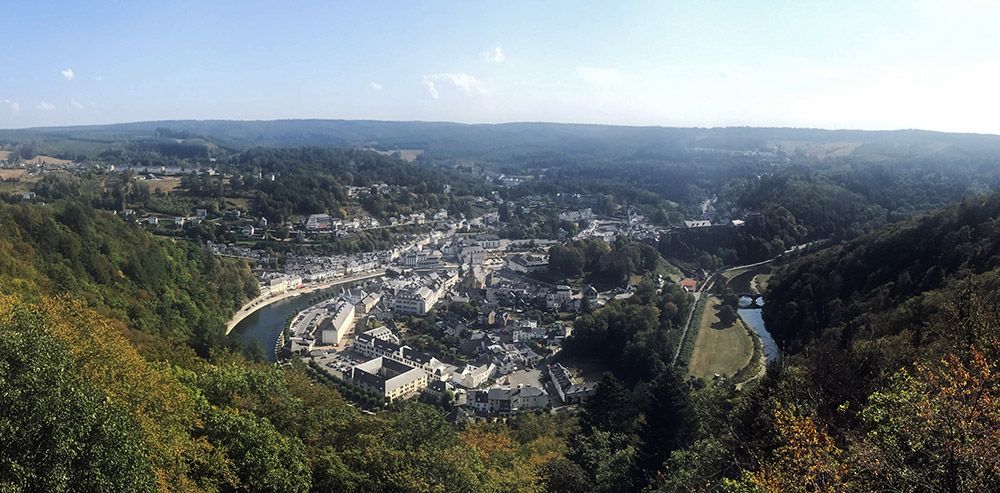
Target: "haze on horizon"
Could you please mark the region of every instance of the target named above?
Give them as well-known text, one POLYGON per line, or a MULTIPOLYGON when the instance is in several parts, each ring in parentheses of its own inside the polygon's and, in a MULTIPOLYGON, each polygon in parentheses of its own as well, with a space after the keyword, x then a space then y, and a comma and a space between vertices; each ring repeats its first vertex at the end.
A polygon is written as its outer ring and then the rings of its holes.
POLYGON ((93 5, 90 1, 43 1, 8 4, 0 86, 0 128, 175 119, 257 119, 316 118, 487 122, 538 121, 676 126, 772 126, 878 129, 910 128, 1000 134, 1000 59, 997 55, 1000 0, 846 2, 619 2, 412 2, 210 2, 184 1, 93 5))

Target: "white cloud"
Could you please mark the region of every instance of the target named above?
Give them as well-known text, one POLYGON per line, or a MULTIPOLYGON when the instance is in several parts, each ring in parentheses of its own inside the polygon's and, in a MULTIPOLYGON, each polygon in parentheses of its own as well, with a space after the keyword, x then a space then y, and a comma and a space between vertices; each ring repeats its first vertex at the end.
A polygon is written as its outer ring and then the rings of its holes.
POLYGON ((381 91, 383 88, 384 87, 380 84, 376 82, 372 81, 371 83, 370 81, 370 87, 375 90, 377 91, 381 91))
POLYGON ((78 110, 82 110, 85 109, 85 105, 81 103, 74 99, 70 99, 70 106, 74 109, 78 110))
POLYGON ((11 113, 20 111, 20 105, 18 102, 8 99, 0 99, 0 105, 5 106, 11 113))
POLYGON ((72 80, 75 76, 74 72, 71 68, 67 68, 61 71, 62 76, 68 80, 72 80))
POLYGON ((501 47, 497 46, 494 51, 489 51, 481 53, 481 58, 486 61, 499 64, 505 62, 505 55, 501 47))
POLYGON ((45 111, 52 111, 56 109, 56 106, 53 104, 43 100, 35 107, 38 109, 45 111))
POLYGON ((623 85, 626 81, 626 77, 619 71, 615 69, 586 66, 577 67, 576 73, 577 77, 590 84, 597 86, 608 88, 623 85))
POLYGON ((439 85, 449 85, 456 89, 460 90, 467 93, 478 93, 486 96, 488 92, 480 81, 471 75, 463 73, 437 73, 439 74, 423 75, 423 83, 426 90, 433 99, 440 99, 439 85))

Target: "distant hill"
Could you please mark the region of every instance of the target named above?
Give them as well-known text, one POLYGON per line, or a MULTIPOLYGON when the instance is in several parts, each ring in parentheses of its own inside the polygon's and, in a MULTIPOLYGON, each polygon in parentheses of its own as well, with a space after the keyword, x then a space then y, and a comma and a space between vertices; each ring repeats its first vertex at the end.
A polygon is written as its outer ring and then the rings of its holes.
POLYGON ((279 120, 271 121, 177 120, 82 126, 0 130, 0 142, 36 141, 44 151, 94 152, 120 142, 170 137, 180 140, 201 137, 227 148, 314 146, 371 147, 382 150, 409 149, 424 150, 428 159, 500 159, 546 153, 603 157, 646 155, 672 156, 696 152, 772 152, 818 159, 854 156, 874 160, 942 154, 979 155, 1000 155, 1000 135, 956 134, 915 130, 877 131, 731 127, 727 128, 682 128, 543 123, 467 124, 444 122, 403 122, 360 120, 279 120))

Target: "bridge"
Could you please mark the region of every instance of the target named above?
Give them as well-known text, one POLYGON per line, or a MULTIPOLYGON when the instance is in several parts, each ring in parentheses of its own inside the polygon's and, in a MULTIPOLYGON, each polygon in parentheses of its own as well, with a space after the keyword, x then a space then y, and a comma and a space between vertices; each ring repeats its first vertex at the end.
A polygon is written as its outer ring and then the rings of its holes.
MULTIPOLYGON (((751 300, 748 306, 763 306, 764 302, 764 295, 760 293, 737 293, 737 296, 740 300, 747 299, 751 300)), ((743 307, 742 301, 740 306, 743 307)))

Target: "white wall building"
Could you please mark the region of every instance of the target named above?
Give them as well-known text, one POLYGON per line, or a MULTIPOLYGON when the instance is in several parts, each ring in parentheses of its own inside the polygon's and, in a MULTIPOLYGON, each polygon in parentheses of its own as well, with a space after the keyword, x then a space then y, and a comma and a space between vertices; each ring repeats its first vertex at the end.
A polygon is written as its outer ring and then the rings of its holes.
POLYGON ((321 330, 321 337, 324 344, 339 344, 342 339, 349 329, 353 326, 355 315, 355 307, 352 303, 345 301, 339 301, 334 308, 332 316, 326 319, 320 324, 321 330))

